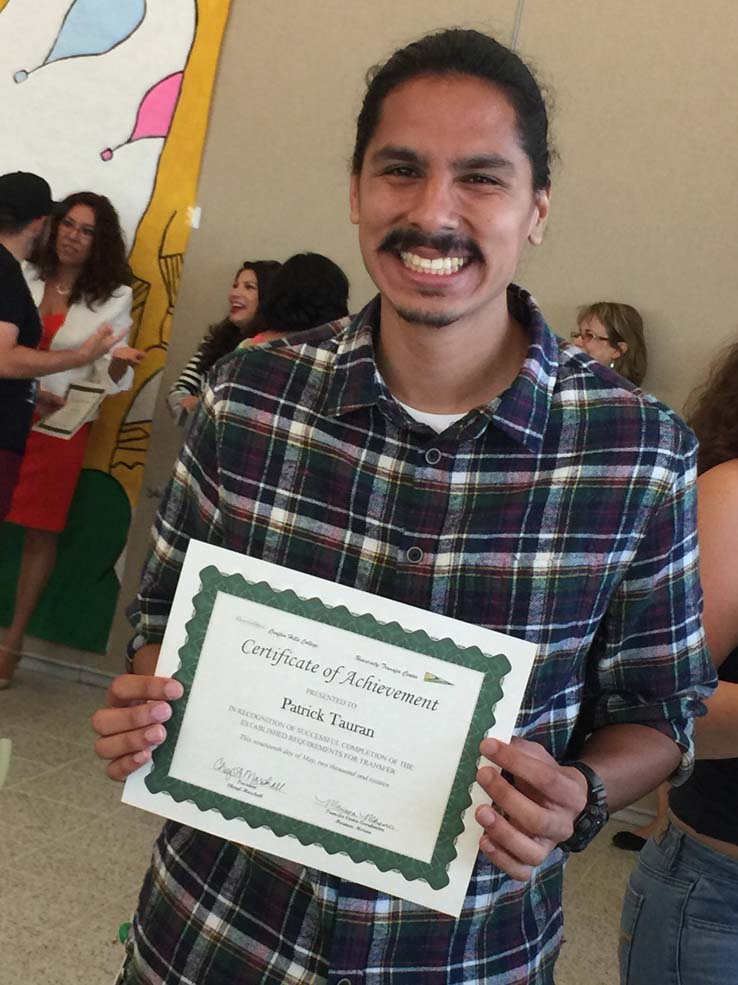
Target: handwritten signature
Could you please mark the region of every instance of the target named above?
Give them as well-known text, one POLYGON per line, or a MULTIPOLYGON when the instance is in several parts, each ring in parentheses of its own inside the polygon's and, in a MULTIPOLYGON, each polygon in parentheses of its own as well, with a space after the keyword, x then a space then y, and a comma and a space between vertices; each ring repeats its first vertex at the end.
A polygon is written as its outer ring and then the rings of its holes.
POLYGON ((326 812, 341 820, 348 821, 367 827, 374 828, 381 831, 390 830, 395 830, 394 825, 384 822, 374 814, 370 812, 363 813, 355 811, 342 805, 338 800, 334 799, 321 800, 316 797, 315 801, 319 806, 323 807, 326 812))
POLYGON ((213 764, 212 769, 216 772, 224 775, 244 788, 267 787, 275 792, 282 793, 286 785, 286 781, 277 779, 271 775, 263 776, 248 768, 240 765, 230 765, 220 756, 213 764))

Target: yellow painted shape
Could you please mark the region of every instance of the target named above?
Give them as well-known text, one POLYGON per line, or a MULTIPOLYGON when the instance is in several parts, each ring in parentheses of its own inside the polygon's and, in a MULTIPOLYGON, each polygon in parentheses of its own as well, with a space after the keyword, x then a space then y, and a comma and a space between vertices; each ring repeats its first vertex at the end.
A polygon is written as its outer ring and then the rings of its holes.
POLYGON ((140 494, 151 427, 151 421, 125 422, 129 410, 143 386, 160 372, 165 364, 173 310, 179 286, 179 275, 190 231, 189 209, 194 205, 216 69, 231 0, 198 0, 196 33, 185 70, 181 92, 170 132, 161 155, 151 202, 140 224, 130 259, 131 267, 139 281, 134 287, 134 324, 132 344, 148 353, 136 371, 132 390, 107 399, 92 430, 84 467, 109 472, 122 484, 133 509, 140 494))

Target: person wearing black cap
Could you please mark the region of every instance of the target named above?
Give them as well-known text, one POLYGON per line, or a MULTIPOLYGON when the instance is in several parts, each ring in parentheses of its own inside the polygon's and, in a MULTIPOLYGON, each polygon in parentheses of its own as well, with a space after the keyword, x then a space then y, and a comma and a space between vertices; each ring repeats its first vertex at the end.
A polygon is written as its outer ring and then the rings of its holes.
POLYGON ((109 325, 103 325, 78 348, 49 352, 35 351, 42 333, 39 316, 21 269, 21 261, 27 259, 36 244, 45 234, 48 216, 58 209, 47 182, 38 175, 19 171, 0 176, 0 522, 7 514, 18 475, 36 399, 36 378, 92 362, 111 349, 119 339, 109 325))

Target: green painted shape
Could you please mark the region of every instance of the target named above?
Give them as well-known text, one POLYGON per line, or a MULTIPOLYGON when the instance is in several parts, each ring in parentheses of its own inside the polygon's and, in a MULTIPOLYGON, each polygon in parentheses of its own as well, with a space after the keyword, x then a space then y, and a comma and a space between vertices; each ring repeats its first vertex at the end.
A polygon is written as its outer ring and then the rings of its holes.
POLYGON ((10 761, 12 749, 12 741, 8 738, 0 738, 0 788, 4 785, 6 779, 9 771, 10 761))
POLYGON ((165 792, 177 802, 190 801, 202 811, 216 810, 227 820, 239 818, 253 828, 266 827, 279 837, 294 836, 304 845, 318 844, 330 854, 345 853, 355 862, 372 861, 380 871, 396 870, 409 881, 424 880, 436 891, 449 883, 447 868, 456 855, 455 841, 463 830, 463 814, 471 803, 471 788, 476 776, 480 742, 494 722, 494 708, 502 696, 501 680, 511 669, 505 654, 488 655, 476 647, 460 648, 450 639, 434 639, 423 630, 407 631, 396 622, 381 623, 371 614, 354 615, 344 606, 328 607, 318 598, 302 599, 292 590, 276 591, 265 582, 250 583, 239 574, 225 575, 212 565, 200 571, 202 589, 193 599, 195 614, 187 625, 187 640, 180 651, 181 667, 173 676, 184 685, 184 697, 173 704, 172 717, 167 726, 168 739, 153 753, 153 767, 145 781, 151 793, 165 792), (308 823, 285 817, 267 809, 240 801, 172 777, 169 772, 201 651, 218 591, 230 594, 416 652, 479 671, 484 677, 431 860, 427 863, 308 823))
MULTIPOLYGON (((59 537, 57 564, 29 625, 29 635, 91 652, 105 653, 120 587, 114 566, 126 543, 131 517, 129 501, 120 484, 110 474, 97 470, 82 470, 66 527, 59 537)), ((0 525, 0 625, 8 626, 12 618, 23 538, 22 528, 7 523, 0 525)))

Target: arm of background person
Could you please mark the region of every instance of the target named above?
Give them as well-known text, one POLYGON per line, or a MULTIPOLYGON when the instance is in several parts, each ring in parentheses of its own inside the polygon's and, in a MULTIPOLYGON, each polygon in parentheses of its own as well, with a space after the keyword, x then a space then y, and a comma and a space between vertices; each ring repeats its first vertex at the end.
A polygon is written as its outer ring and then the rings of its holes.
MULTIPOLYGON (((107 387, 109 393, 113 394, 129 390, 133 386, 134 367, 140 359, 136 360, 133 354, 139 352, 128 345, 128 336, 132 323, 132 290, 123 284, 105 306, 105 320, 119 335, 123 354, 132 358, 116 358, 116 347, 95 362, 92 377, 107 387)), ((144 354, 139 356, 142 360, 144 354)))
MULTIPOLYGON (((709 470, 698 478, 698 524, 700 543, 700 569, 704 595, 703 621, 708 644, 714 664, 718 667, 738 645, 738 460, 731 460, 709 470)), ((707 704, 707 715, 696 721, 696 742, 698 759, 738 758, 738 684, 721 681, 715 695, 707 704)))
POLYGON ((167 405, 176 423, 182 425, 191 411, 197 406, 202 390, 204 375, 201 369, 202 353, 202 343, 172 386, 170 387, 167 398, 167 405))
POLYGON ((17 344, 18 330, 16 325, 8 322, 0 322, 0 378, 17 379, 32 379, 63 371, 93 362, 115 345, 120 339, 109 326, 103 325, 78 348, 53 351, 41 351, 25 346, 17 344))
POLYGON ((714 696, 707 702, 708 714, 696 722, 696 739, 697 759, 727 759, 738 758, 738 684, 721 681, 714 696))

